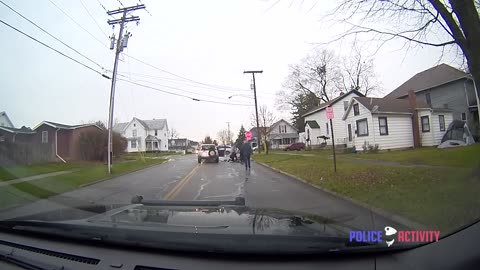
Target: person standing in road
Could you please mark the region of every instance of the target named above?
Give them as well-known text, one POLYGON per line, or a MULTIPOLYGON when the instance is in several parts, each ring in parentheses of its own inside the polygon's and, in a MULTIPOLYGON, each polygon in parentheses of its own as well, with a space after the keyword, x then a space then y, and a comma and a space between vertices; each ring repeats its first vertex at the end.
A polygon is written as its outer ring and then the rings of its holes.
POLYGON ((245 142, 242 146, 241 150, 241 154, 243 158, 243 162, 244 160, 246 170, 251 168, 250 160, 252 152, 253 152, 251 144, 249 142, 245 142))

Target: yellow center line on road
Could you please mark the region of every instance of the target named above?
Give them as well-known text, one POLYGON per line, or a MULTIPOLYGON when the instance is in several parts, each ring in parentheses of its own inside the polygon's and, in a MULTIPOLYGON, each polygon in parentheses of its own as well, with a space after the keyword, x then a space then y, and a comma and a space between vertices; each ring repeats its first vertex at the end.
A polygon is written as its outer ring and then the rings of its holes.
POLYGON ((164 200, 171 200, 175 198, 182 189, 190 180, 198 169, 200 168, 201 164, 200 164, 196 166, 177 184, 164 198, 164 200))

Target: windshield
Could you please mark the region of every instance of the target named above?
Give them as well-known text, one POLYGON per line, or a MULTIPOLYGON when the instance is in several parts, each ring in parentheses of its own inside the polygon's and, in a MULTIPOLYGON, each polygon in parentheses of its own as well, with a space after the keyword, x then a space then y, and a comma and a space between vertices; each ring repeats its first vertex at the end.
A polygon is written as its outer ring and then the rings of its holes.
MULTIPOLYGON (((302 237, 324 242, 333 247, 401 247, 433 242, 480 219, 480 126, 479 122, 480 46, 477 38, 449 33, 469 33, 469 16, 478 17, 478 1, 464 1, 453 8, 447 0, 435 6, 428 1, 381 1, 309 1, 201 1, 65 0, 25 1, 1 0, 0 19, 2 61, 0 77, 0 221, 44 220, 56 224, 76 221, 85 230, 97 230, 100 225, 120 223, 133 232, 141 230, 191 234, 202 226, 202 234, 247 235, 256 241, 259 234, 275 236, 279 242, 290 236, 292 248, 307 244, 302 237), (446 20, 438 5, 456 16, 457 20, 446 20), (180 206, 164 202, 190 202, 180 206), (94 205, 94 210, 84 210, 85 205, 94 205), (110 218, 98 219, 100 213, 110 218)), ((288 251, 289 244, 275 246, 288 251)), ((226 243, 222 250, 233 248, 226 243)))

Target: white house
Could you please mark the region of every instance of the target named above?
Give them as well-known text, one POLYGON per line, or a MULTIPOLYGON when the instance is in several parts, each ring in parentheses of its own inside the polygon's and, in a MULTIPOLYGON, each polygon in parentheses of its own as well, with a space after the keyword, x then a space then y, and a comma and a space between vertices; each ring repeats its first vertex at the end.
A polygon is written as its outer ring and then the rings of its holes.
POLYGON ((321 134, 320 131, 320 127, 317 121, 315 120, 307 120, 309 121, 305 121, 305 130, 304 135, 305 139, 305 143, 311 146, 312 145, 319 145, 324 141, 320 139, 321 134))
POLYGON ((168 151, 168 129, 167 120, 165 119, 142 120, 134 117, 130 122, 124 123, 119 123, 114 126, 113 130, 119 133, 128 140, 127 152, 163 151, 168 151))
POLYGON ((331 145, 331 131, 329 119, 327 119, 326 110, 327 107, 333 107, 334 117, 332 121, 335 141, 336 144, 346 144, 347 138, 347 130, 346 125, 342 118, 347 108, 350 101, 353 97, 361 97, 365 96, 356 90, 352 90, 335 98, 328 102, 321 104, 316 108, 303 115, 305 122, 311 123, 305 126, 305 130, 308 139, 308 133, 310 133, 310 139, 309 144, 313 146, 315 145, 319 145, 325 141, 327 145, 331 145), (322 136, 329 138, 326 141, 319 137, 322 136), (314 124, 315 121, 318 124, 314 124))
POLYGON ((279 120, 269 127, 270 133, 268 138, 273 149, 282 149, 290 145, 290 144, 298 142, 298 130, 288 122, 282 119, 279 120))
POLYGON ((299 138, 298 131, 295 127, 286 121, 282 119, 275 123, 270 126, 269 139, 272 149, 282 149, 291 144, 298 142, 299 138))
MULTIPOLYGON (((347 126, 347 147, 354 147, 358 150, 362 150, 364 144, 375 146, 376 143, 381 150, 414 147, 413 112, 412 107, 409 100, 402 99, 359 97, 354 97, 349 104, 342 118, 347 126)), ((422 146, 432 146, 440 144, 443 135, 448 126, 453 121, 453 116, 451 110, 445 109, 432 109, 426 102, 416 100, 416 110, 418 114, 420 141, 422 146)))
POLYGON ((7 112, 0 112, 0 127, 14 128, 14 126, 13 124, 6 113, 7 112))

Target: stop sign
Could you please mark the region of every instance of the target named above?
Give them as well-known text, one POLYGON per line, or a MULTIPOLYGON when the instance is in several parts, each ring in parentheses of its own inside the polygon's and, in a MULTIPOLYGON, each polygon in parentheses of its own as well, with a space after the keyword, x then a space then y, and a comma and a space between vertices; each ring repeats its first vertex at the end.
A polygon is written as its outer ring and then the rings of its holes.
POLYGON ((252 133, 250 131, 246 131, 245 133, 245 137, 249 142, 252 138, 252 133))

